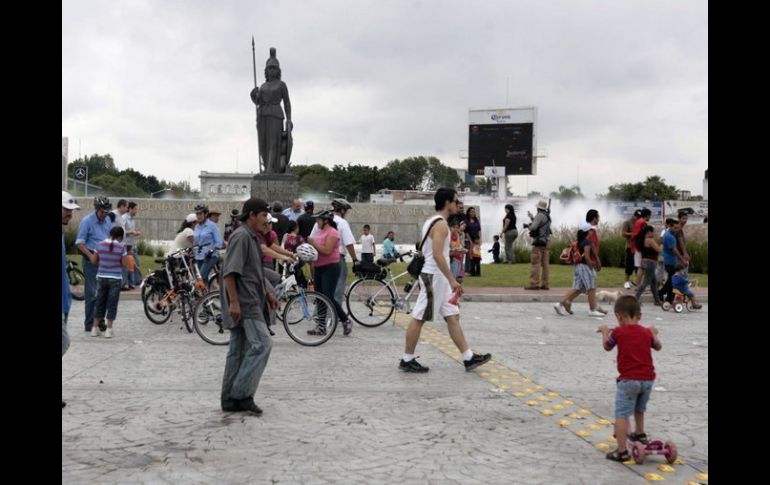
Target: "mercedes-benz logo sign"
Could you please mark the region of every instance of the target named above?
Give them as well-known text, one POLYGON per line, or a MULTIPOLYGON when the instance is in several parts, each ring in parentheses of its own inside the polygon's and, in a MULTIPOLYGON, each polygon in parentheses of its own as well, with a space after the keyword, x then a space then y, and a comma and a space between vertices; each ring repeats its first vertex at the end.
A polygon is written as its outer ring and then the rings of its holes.
POLYGON ((78 167, 77 169, 76 167, 74 174, 76 179, 85 179, 86 175, 86 168, 84 167, 78 167))

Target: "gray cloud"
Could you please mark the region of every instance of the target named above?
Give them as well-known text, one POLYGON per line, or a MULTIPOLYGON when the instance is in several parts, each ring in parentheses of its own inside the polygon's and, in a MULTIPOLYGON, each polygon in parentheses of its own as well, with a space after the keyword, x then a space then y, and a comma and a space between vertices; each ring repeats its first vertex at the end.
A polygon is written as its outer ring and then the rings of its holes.
POLYGON ((70 137, 71 159, 81 141, 83 153, 111 153, 120 167, 130 166, 165 179, 197 181, 199 171, 234 171, 237 156, 240 171, 257 170, 254 108, 247 95, 252 87, 251 35, 257 40, 257 80, 261 84, 269 47, 275 45, 292 101, 295 130, 294 163, 383 163, 391 159, 420 154, 439 156, 444 162, 461 168, 460 150, 467 149, 468 109, 505 107, 528 105, 538 106, 538 148, 549 157, 539 161, 539 176, 512 179, 514 192, 537 188, 546 192, 575 182, 578 163, 583 193, 605 192, 612 183, 636 181, 654 173, 699 195, 702 175, 708 164, 708 53, 707 4, 699 1, 631 1, 627 2, 445 1, 380 2, 362 1, 258 2, 121 2, 71 1, 62 8, 62 135, 70 137))

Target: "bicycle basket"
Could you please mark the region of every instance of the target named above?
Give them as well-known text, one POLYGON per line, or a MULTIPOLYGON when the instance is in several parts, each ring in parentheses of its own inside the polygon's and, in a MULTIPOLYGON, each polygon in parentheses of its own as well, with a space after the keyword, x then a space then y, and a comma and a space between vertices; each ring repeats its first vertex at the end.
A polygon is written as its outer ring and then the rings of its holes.
POLYGON ((365 261, 356 261, 353 266, 353 271, 359 278, 372 279, 383 279, 386 277, 387 273, 386 269, 380 267, 379 265, 365 261))

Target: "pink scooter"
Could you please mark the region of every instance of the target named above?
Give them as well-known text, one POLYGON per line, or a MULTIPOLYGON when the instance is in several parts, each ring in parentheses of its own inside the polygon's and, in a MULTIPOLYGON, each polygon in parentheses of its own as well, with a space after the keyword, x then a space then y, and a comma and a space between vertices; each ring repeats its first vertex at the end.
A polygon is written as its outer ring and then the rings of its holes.
POLYGON ((635 441, 628 439, 627 446, 634 460, 638 464, 643 464, 647 455, 664 455, 668 464, 673 464, 677 457, 677 449, 674 443, 671 441, 652 440, 647 439, 635 441))

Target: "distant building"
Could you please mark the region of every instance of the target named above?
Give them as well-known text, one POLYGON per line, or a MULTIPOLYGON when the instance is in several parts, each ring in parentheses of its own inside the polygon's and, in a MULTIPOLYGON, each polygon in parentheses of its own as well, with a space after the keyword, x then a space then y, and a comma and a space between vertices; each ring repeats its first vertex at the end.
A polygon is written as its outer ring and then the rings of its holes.
POLYGON ((373 203, 377 203, 381 204, 385 203, 392 204, 421 204, 427 202, 432 202, 434 199, 435 191, 398 190, 382 189, 375 194, 370 194, 370 201, 373 203))
POLYGON ((250 197, 250 191, 251 183, 254 173, 212 173, 202 170, 199 176, 200 182, 200 195, 202 199, 231 200, 244 201, 250 197))

